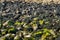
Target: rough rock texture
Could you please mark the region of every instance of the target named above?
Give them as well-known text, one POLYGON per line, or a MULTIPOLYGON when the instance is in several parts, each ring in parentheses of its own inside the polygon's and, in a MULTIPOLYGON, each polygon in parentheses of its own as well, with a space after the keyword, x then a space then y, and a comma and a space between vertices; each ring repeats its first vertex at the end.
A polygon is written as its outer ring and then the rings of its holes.
POLYGON ((54 1, 52 1, 50 0, 49 2, 47 1, 49 0, 44 1, 46 0, 42 1, 39 0, 38 3, 39 1, 42 2, 38 4, 37 5, 36 0, 32 0, 35 2, 33 3, 29 3, 20 1, 19 3, 18 0, 15 1, 15 2, 11 0, 12 1, 6 2, 7 1, 3 2, 3 0, 2 1, 2 3, 0 3, 0 14, 2 14, 0 17, 0 21, 1 19, 0 23, 1 27, 0 25, 0 40, 3 40, 1 39, 6 40, 17 40, 18 37, 18 40, 45 40, 43 39, 50 40, 59 40, 60 38, 60 4, 56 4, 57 3, 58 0, 55 2, 55 5, 53 2, 54 1), (49 3, 50 5, 42 5, 42 4, 46 4, 49 3), (51 4, 50 3, 50 1, 51 1, 51 4))

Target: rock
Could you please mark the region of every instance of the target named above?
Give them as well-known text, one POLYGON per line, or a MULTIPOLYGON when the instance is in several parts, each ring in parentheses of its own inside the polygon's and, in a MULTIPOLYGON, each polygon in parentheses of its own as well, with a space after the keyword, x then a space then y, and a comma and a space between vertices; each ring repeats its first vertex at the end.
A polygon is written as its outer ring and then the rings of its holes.
POLYGON ((60 37, 59 37, 54 40, 60 40, 60 37))

